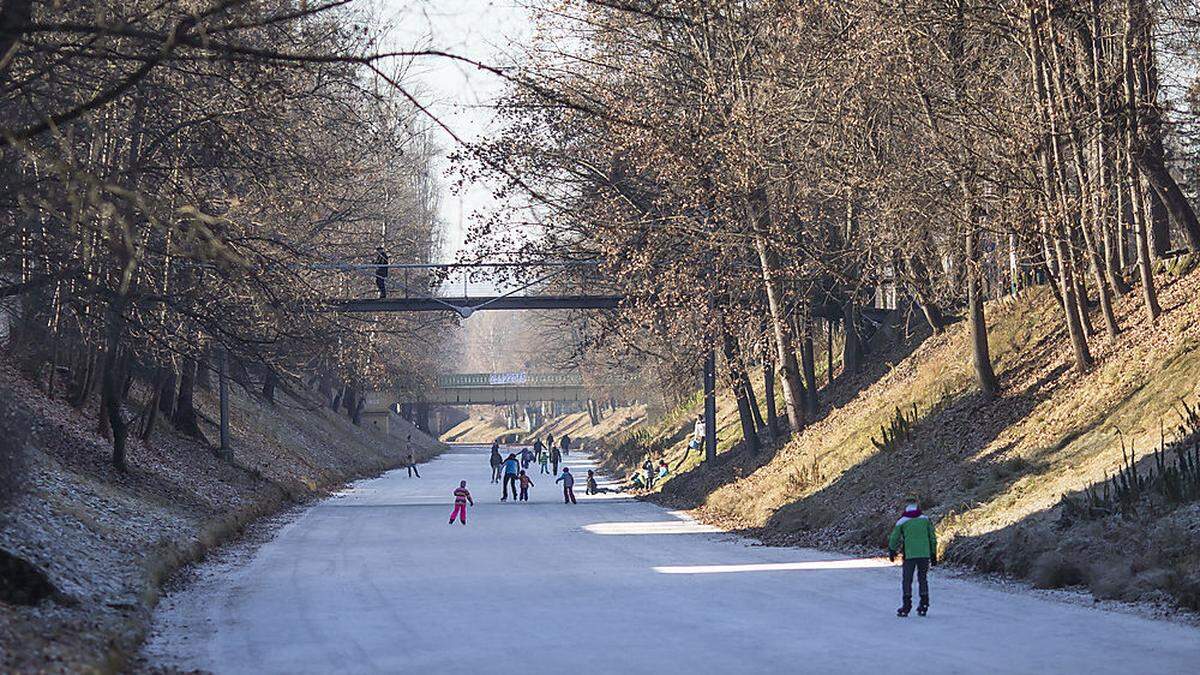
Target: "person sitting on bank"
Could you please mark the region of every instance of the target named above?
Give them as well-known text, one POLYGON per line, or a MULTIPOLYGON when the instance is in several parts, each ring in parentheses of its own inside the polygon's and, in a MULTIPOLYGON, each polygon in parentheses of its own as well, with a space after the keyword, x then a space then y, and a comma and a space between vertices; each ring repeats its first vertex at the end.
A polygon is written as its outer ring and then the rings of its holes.
POLYGON ((677 462, 674 468, 676 472, 688 457, 693 449, 702 451, 704 446, 706 433, 706 426, 703 414, 697 416, 693 428, 692 436, 681 459, 677 462))

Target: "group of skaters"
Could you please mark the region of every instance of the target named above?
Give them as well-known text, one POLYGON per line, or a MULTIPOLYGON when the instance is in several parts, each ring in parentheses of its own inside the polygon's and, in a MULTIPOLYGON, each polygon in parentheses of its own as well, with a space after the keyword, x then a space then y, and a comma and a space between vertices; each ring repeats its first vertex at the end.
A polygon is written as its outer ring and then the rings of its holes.
MULTIPOLYGON (((938 564, 935 528, 931 520, 921 512, 917 495, 911 493, 905 497, 903 512, 887 539, 889 559, 894 562, 899 553, 902 557, 902 605, 897 610, 897 617, 907 617, 913 608, 912 588, 915 575, 918 586, 917 615, 926 616, 929 606, 928 569, 938 564)), ((553 462, 556 475, 561 455, 569 452, 569 438, 564 434, 560 447, 552 445, 553 437, 548 437, 546 445, 535 443, 536 453, 525 447, 520 453, 511 453, 505 458, 501 455, 498 443, 492 443, 490 461, 493 471, 493 483, 502 482, 501 502, 507 501, 510 489, 514 500, 528 501, 528 491, 534 484, 527 471, 532 460, 537 457, 545 472, 545 461, 553 462), (547 444, 551 449, 547 461, 541 459, 547 444)), ((642 467, 644 479, 635 471, 628 485, 634 488, 652 488, 656 480, 663 480, 670 472, 665 460, 655 462, 649 457, 642 467)), ((455 504, 450 520, 451 525, 457 518, 465 526, 467 504, 474 505, 464 480, 454 492, 455 504)), ((563 486, 564 503, 577 504, 574 492, 575 477, 565 465, 555 481, 563 486)), ((598 486, 593 470, 587 470, 586 493, 590 495, 620 491, 598 486)))
MULTIPOLYGON (((492 471, 492 484, 498 483, 502 484, 501 501, 507 501, 510 491, 514 501, 528 501, 528 490, 535 485, 529 474, 530 467, 536 461, 539 466, 541 474, 556 476, 555 483, 561 483, 563 487, 564 503, 576 503, 576 498, 573 491, 575 479, 569 468, 564 466, 560 474, 559 466, 565 456, 569 455, 571 441, 569 435, 563 434, 556 445, 553 434, 548 434, 545 443, 539 437, 531 447, 524 447, 517 453, 509 453, 506 458, 501 454, 498 441, 492 443, 489 461, 492 471)), ((589 480, 594 481, 593 473, 589 471, 589 480)))
MULTIPOLYGON (((523 447, 519 453, 509 454, 518 460, 521 470, 528 471, 531 464, 535 462, 539 465, 541 474, 557 475, 559 466, 565 457, 569 456, 571 439, 568 434, 563 434, 558 443, 555 443, 553 434, 549 434, 545 443, 540 438, 536 439, 532 447, 523 447)), ((490 462, 492 470, 492 483, 501 483, 504 475, 503 470, 506 459, 501 456, 498 442, 493 442, 491 449, 490 462)))

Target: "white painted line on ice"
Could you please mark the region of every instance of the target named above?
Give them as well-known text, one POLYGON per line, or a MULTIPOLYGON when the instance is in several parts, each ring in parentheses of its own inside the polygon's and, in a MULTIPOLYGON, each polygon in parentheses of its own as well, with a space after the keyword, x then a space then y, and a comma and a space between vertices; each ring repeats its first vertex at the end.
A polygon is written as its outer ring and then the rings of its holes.
POLYGON ((600 535, 657 535, 680 534, 713 533, 723 533, 722 529, 688 520, 673 520, 670 521, 611 522, 590 524, 583 526, 584 531, 600 535))
POLYGON ((833 560, 781 563, 765 563, 718 565, 666 566, 655 566, 653 571, 664 574, 707 574, 749 572, 846 569, 892 567, 897 565, 882 558, 833 560))

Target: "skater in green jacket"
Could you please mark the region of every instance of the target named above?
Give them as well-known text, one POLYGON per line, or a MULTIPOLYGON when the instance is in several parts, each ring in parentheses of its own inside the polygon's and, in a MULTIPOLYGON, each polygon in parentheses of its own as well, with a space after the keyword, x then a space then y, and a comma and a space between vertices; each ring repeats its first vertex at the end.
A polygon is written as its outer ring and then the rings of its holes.
POLYGON ((937 544, 933 523, 920 511, 917 497, 909 494, 906 498, 906 506, 903 514, 894 527, 888 539, 889 559, 894 561, 899 547, 903 544, 902 589, 902 605, 897 611, 897 616, 907 617, 912 607, 912 585, 914 569, 918 579, 920 602, 917 609, 919 616, 926 616, 929 603, 929 594, 927 576, 929 565, 937 565, 937 544))

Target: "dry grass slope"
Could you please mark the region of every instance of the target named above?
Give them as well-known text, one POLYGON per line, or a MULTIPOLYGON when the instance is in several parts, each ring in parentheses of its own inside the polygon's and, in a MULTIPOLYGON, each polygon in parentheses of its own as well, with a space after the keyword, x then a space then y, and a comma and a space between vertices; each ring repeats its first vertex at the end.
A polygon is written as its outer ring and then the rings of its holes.
MULTIPOLYGON (((1017 299, 989 303, 990 346, 1005 390, 999 400, 985 404, 974 392, 965 325, 954 325, 943 335, 897 342, 875 353, 869 369, 822 392, 827 406, 822 416, 784 446, 751 457, 740 451, 727 453, 713 467, 687 472, 666 483, 661 498, 677 505, 696 507, 702 517, 775 541, 847 549, 880 549, 904 493, 916 491, 939 524, 945 555, 990 570, 1031 577, 1044 587, 1085 582, 1100 596, 1153 600, 1168 595, 1183 605, 1200 609, 1200 520, 1195 506, 1084 522, 1064 520, 1059 500, 1112 473, 1121 463, 1119 432, 1143 457, 1160 441, 1160 424, 1173 427, 1181 400, 1195 400, 1200 379, 1200 274, 1183 268, 1161 274, 1164 314, 1154 327, 1146 324, 1136 292, 1119 300, 1117 308, 1124 332, 1114 340, 1099 334, 1091 341, 1098 366, 1086 374, 1075 373, 1058 306, 1047 288, 1030 289, 1017 299), (918 413, 907 440, 883 451, 871 442, 901 409, 911 413, 914 403, 918 413)), ((686 416, 656 426, 656 440, 668 439, 668 457, 680 453, 686 416)), ((721 402, 722 450, 740 439, 732 404, 721 402)))
MULTIPOLYGON (((5 477, 5 487, 15 487, 0 511, 0 548, 35 564, 55 586, 60 596, 33 606, 0 603, 0 672, 88 672, 118 670, 140 642, 162 582, 171 572, 233 536, 254 519, 319 494, 352 478, 379 473, 402 462, 403 442, 353 425, 345 418, 323 408, 315 409, 280 392, 277 405, 268 405, 234 388, 231 428, 235 444, 235 463, 222 462, 209 448, 169 429, 159 429, 150 443, 130 442, 128 473, 117 473, 109 465, 110 444, 95 432, 94 405, 81 412, 58 400, 52 400, 6 365, 0 364, 0 400, 4 400, 3 426, 30 430, 19 450, 19 475, 5 477)), ((218 405, 210 394, 197 391, 207 437, 218 436, 211 422, 218 405)), ((416 433, 424 458, 438 452, 441 445, 416 433)))

